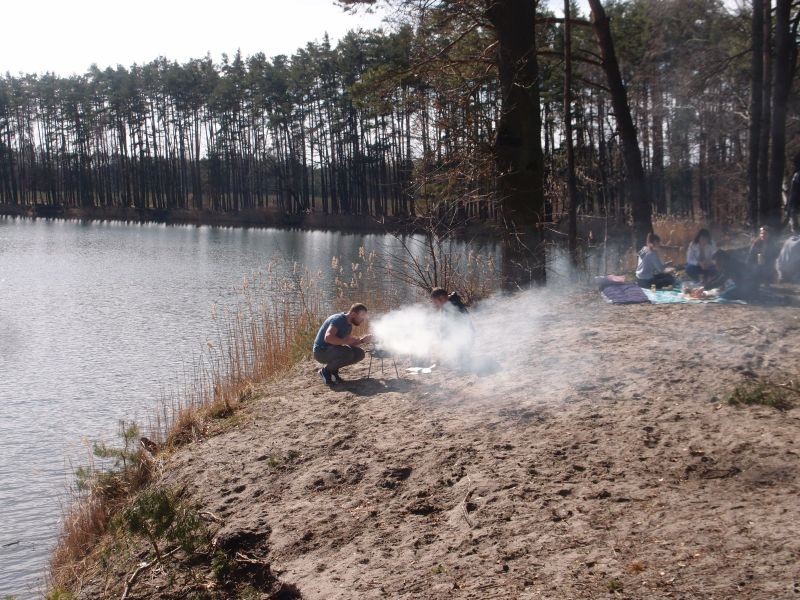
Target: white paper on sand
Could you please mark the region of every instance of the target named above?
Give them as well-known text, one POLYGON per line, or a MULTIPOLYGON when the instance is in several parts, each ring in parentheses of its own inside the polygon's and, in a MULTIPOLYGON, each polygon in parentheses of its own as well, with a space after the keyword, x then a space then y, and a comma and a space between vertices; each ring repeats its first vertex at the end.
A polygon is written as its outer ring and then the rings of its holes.
POLYGON ((435 367, 436 369, 437 364, 433 364, 429 367, 410 367, 406 369, 407 372, 414 375, 423 374, 430 374, 435 367))

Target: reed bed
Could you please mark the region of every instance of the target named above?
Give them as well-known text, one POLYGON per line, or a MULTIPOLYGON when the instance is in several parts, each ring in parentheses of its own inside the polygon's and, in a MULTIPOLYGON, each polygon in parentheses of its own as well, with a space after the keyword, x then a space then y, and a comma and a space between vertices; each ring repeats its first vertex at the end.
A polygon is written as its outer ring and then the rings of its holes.
POLYGON ((120 422, 123 447, 110 449, 103 445, 96 444, 86 466, 77 468, 74 486, 70 488, 71 495, 69 503, 64 511, 59 537, 50 558, 48 581, 51 591, 46 598, 64 599, 73 597, 66 590, 78 586, 91 561, 90 557, 100 538, 108 531, 111 518, 127 501, 130 496, 149 482, 158 466, 152 456, 138 445, 138 426, 120 422), (113 458, 113 468, 97 465, 96 458, 108 459, 113 458))
POLYGON ((72 488, 69 505, 64 514, 60 535, 50 561, 50 588, 75 588, 92 560, 90 556, 109 527, 110 518, 139 490, 145 487, 161 469, 162 454, 203 435, 210 420, 230 417, 242 404, 256 396, 256 385, 283 372, 308 354, 322 314, 330 300, 319 287, 320 274, 312 274, 296 265, 287 270, 272 264, 266 272, 245 280, 232 304, 213 308, 212 317, 215 333, 198 356, 184 369, 179 383, 161 395, 160 401, 146 428, 147 437, 140 443, 138 433, 131 446, 125 437, 125 449, 111 450, 123 456, 123 461, 112 465, 106 460, 94 460, 110 451, 104 447, 100 453, 96 444, 88 465, 76 470, 77 485, 72 488))
POLYGON ((230 416, 240 404, 252 398, 257 384, 280 374, 307 355, 322 314, 329 301, 319 286, 320 277, 294 265, 288 275, 275 275, 275 268, 246 280, 238 291, 238 299, 231 305, 215 306, 212 315, 215 331, 213 338, 208 340, 202 352, 184 372, 180 384, 161 397, 159 408, 150 421, 148 430, 154 442, 161 446, 174 447, 201 435, 208 419, 230 416))

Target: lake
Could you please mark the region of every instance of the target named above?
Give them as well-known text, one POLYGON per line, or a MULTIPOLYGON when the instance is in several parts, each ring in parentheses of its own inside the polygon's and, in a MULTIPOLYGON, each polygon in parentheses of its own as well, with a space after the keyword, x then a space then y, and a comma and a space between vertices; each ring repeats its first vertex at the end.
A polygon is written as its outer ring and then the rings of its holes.
POLYGON ((234 301, 245 278, 266 268, 276 256, 285 258, 284 268, 294 259, 323 276, 323 284, 332 287, 331 260, 334 255, 345 261, 357 260, 360 247, 381 252, 399 252, 398 240, 386 235, 256 229, 245 229, 0 218, 0 596, 38 597, 48 557, 58 531, 58 525, 73 467, 86 462, 93 440, 115 441, 120 419, 146 419, 160 395, 213 334, 212 305, 234 301))

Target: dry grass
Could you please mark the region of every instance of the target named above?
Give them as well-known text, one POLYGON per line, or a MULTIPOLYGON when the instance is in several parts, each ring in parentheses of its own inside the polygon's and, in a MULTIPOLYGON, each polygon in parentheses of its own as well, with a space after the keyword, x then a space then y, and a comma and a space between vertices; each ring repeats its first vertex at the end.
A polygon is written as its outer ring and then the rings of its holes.
MULTIPOLYGON (((325 301, 316 284, 316 278, 296 267, 288 277, 273 276, 270 272, 257 282, 246 282, 240 291, 238 302, 232 307, 216 310, 213 316, 217 331, 215 338, 185 373, 181 384, 162 396, 159 409, 149 423, 148 434, 161 450, 174 448, 194 440, 205 433, 208 420, 230 417, 236 409, 256 395, 256 384, 282 372, 308 353, 325 301)), ((139 449, 133 459, 113 470, 96 469, 92 463, 79 472, 91 475, 73 494, 72 500, 64 516, 60 536, 50 562, 51 586, 69 588, 79 581, 91 551, 106 532, 111 517, 128 502, 133 495, 149 483, 160 462, 158 457, 139 449)))
POLYGON ((153 459, 140 449, 132 460, 124 468, 116 471, 94 471, 94 475, 88 482, 88 488, 80 493, 76 491, 73 500, 64 515, 60 534, 50 560, 50 569, 49 578, 52 588, 69 588, 80 579, 86 568, 87 559, 108 528, 111 516, 125 504, 130 495, 145 486, 151 479, 154 467, 153 459))
POLYGON ((318 277, 295 266, 287 277, 273 275, 274 268, 245 282, 239 292, 238 300, 233 306, 215 307, 212 317, 216 330, 215 338, 208 341, 204 350, 184 373, 182 384, 162 395, 159 411, 152 417, 148 429, 154 441, 162 446, 175 447, 192 440, 203 434, 207 420, 229 417, 240 406, 255 396, 255 385, 278 375, 307 355, 326 302, 323 294, 317 287, 318 277))
MULTIPOLYGON (((701 228, 709 229, 717 246, 723 248, 739 248, 749 245, 750 237, 744 229, 733 229, 729 227, 714 226, 702 221, 696 221, 683 217, 665 216, 653 216, 653 230, 661 237, 661 246, 659 253, 663 261, 671 260, 676 265, 685 264, 687 248, 701 228)), ((640 248, 630 248, 621 261, 621 268, 631 270, 635 269, 637 261, 636 253, 640 248)))
POLYGON ((796 406, 796 399, 800 391, 794 387, 772 384, 768 382, 756 381, 745 383, 735 388, 728 397, 728 403, 734 406, 753 406, 758 405, 770 407, 780 411, 788 411, 796 406))

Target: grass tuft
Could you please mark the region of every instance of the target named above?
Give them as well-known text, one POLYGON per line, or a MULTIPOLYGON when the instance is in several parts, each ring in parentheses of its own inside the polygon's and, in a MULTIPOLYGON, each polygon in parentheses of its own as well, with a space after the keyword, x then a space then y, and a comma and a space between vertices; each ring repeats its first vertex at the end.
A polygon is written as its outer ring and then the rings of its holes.
POLYGON ((776 386, 761 382, 747 382, 737 387, 732 391, 727 400, 730 405, 737 406, 746 405, 748 406, 759 405, 770 407, 780 411, 787 411, 795 407, 795 402, 791 395, 791 391, 776 386))

